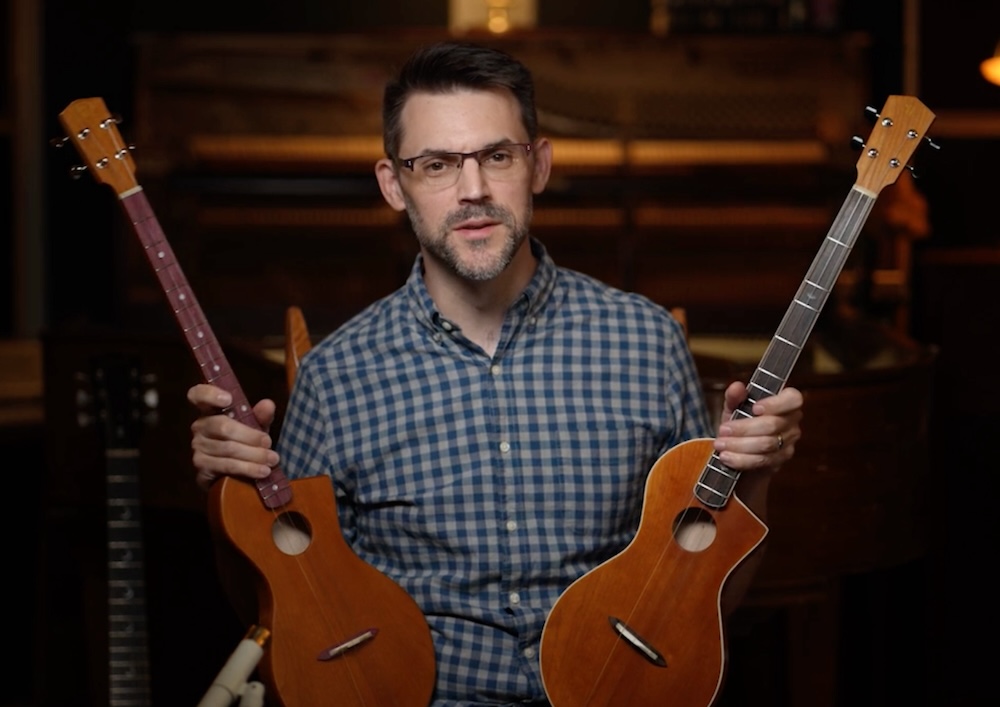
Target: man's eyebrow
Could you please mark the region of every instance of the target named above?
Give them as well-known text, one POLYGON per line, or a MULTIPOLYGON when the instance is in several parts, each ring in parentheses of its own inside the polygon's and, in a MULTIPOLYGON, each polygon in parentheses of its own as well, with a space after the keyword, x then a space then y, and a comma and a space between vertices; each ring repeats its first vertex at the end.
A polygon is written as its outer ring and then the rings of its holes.
MULTIPOLYGON (((413 158, 419 157, 450 154, 468 154, 455 150, 426 148, 413 158)), ((487 144, 471 152, 478 152, 493 149, 507 145, 516 144, 511 139, 502 138, 487 144)))

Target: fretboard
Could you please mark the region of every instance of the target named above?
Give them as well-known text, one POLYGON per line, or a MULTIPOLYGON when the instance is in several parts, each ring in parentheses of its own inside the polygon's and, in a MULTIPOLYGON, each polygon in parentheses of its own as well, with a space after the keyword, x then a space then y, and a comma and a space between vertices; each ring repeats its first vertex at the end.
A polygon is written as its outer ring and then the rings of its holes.
MULTIPOLYGON (((778 393, 785 385, 803 349, 863 227, 876 199, 855 187, 850 192, 833 223, 795 296, 748 384, 748 397, 734 412, 733 417, 753 417, 752 408, 756 402, 778 393)), ((741 474, 720 462, 717 454, 712 454, 695 487, 695 496, 709 508, 721 508, 727 503, 741 474)))
POLYGON ((107 534, 109 686, 109 703, 111 707, 148 707, 151 703, 143 542, 139 495, 138 449, 107 449, 107 534))
MULTIPOLYGON (((252 409, 175 256, 142 189, 138 188, 120 196, 122 205, 131 222, 172 309, 175 318, 199 366, 205 381, 229 391, 232 396, 232 405, 221 411, 250 426, 261 429, 252 409)), ((264 504, 269 508, 277 508, 291 501, 291 488, 282 470, 276 466, 268 477, 255 481, 264 504)))

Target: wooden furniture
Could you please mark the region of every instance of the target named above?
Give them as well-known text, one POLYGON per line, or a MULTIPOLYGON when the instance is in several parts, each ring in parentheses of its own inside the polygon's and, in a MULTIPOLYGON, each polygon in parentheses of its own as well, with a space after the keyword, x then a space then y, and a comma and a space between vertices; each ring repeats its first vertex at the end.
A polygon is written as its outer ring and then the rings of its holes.
MULTIPOLYGON (((845 591, 852 580, 906 566, 924 556, 936 543, 931 478, 931 393, 937 350, 915 344, 887 327, 858 322, 829 323, 814 336, 788 383, 802 389, 806 402, 805 432, 794 457, 771 481, 765 558, 745 603, 733 618, 733 665, 720 707, 742 704, 741 695, 755 693, 763 704, 797 707, 835 707, 846 658, 861 647, 845 647, 845 626, 851 612, 866 610, 864 638, 876 660, 884 661, 885 634, 897 620, 920 626, 910 608, 921 606, 922 585, 905 586, 905 594, 871 609, 850 604, 845 591)), ((742 337, 694 337, 692 341, 710 403, 720 410, 722 390, 730 380, 745 379, 762 354, 766 340, 742 337)), ((901 691, 920 692, 873 668, 865 693, 891 702, 901 691)), ((919 641, 903 646, 889 641, 901 661, 920 660, 929 646, 919 641)), ((925 635, 917 628, 910 630, 923 641, 925 635)))
POLYGON ((44 240, 40 235, 44 226, 44 164, 45 138, 41 113, 43 94, 41 37, 44 25, 42 4, 28 0, 1 0, 0 5, 0 36, 3 40, 3 49, 0 53, 0 170, 6 172, 0 179, 0 184, 9 185, 8 189, 0 188, 0 251, 11 268, 1 275, 7 292, 0 294, 0 337, 28 338, 36 336, 45 316, 45 266, 44 240))
MULTIPOLYGON (((870 132, 862 114, 867 99, 866 40, 861 35, 755 37, 612 35, 549 32, 485 39, 523 58, 535 74, 541 131, 554 140, 555 168, 548 190, 537 200, 533 230, 560 262, 669 305, 683 303, 702 332, 772 331, 852 180, 855 155, 847 146, 852 134, 870 132), (738 315, 729 304, 735 291, 742 293, 738 315)), ((371 168, 381 154, 380 104, 383 81, 416 45, 444 37, 434 32, 412 31, 388 34, 313 36, 141 36, 136 41, 139 60, 134 118, 121 127, 134 144, 141 179, 204 306, 222 335, 261 336, 280 334, 285 306, 302 306, 315 333, 328 331, 369 302, 397 287, 407 275, 416 249, 405 220, 382 203, 371 168)), ((122 296, 139 322, 159 301, 132 250, 121 282, 122 296)))

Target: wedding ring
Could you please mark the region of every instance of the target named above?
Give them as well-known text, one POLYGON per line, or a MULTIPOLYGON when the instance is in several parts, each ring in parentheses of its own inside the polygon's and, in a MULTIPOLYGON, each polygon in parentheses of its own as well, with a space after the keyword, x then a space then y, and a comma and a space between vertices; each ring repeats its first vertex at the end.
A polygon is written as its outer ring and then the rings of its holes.
POLYGON ((777 444, 776 448, 777 450, 781 450, 783 448, 784 442, 782 435, 779 432, 777 435, 777 444))

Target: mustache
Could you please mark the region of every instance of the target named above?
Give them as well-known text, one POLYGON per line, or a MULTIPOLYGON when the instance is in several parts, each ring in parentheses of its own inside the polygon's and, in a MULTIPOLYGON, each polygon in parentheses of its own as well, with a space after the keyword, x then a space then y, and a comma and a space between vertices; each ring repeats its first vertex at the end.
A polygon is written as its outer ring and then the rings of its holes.
POLYGON ((483 218, 499 221, 509 225, 514 221, 509 210, 497 204, 486 203, 484 204, 468 204, 449 214, 444 224, 445 229, 449 229, 465 221, 483 218))

